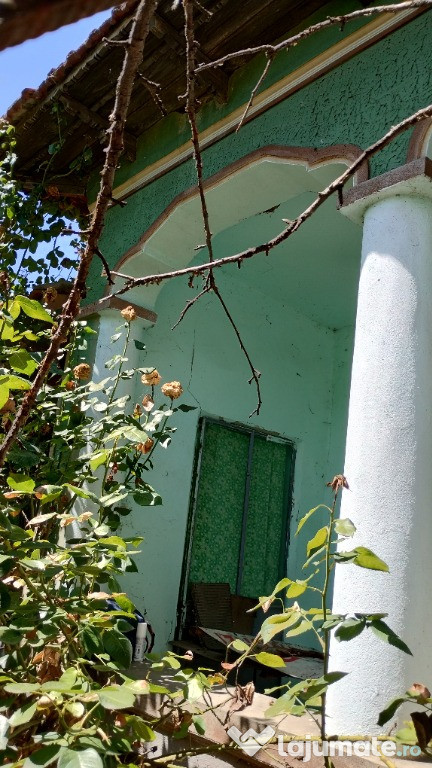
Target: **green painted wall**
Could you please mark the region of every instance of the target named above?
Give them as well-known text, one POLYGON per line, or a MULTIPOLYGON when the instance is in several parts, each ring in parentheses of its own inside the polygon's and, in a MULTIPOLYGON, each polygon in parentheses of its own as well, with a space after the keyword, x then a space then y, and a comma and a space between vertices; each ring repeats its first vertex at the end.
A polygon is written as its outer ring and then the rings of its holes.
MULTIPOLYGON (((125 585, 140 608, 145 607, 156 630, 159 649, 173 635, 187 521, 198 417, 202 413, 244 423, 255 406, 255 392, 246 383, 249 373, 230 328, 213 296, 201 301, 173 334, 170 329, 191 293, 184 282, 170 282, 162 289, 157 300, 158 324, 144 333, 148 352, 141 364, 157 365, 165 380, 180 379, 185 389, 184 401, 198 406, 198 411, 178 417, 179 430, 169 451, 160 456, 151 482, 163 493, 163 508, 135 509, 123 532, 144 534, 145 542, 138 563, 140 575, 128 575, 125 585)), ((308 289, 304 285, 305 314, 260 291, 260 281, 249 277, 246 291, 228 268, 218 274, 223 295, 234 313, 255 364, 262 371, 263 407, 260 417, 254 417, 251 423, 295 441, 297 451, 291 533, 300 515, 326 498, 325 482, 342 469, 355 309, 355 286, 351 278, 352 316, 346 325, 335 330, 307 318, 308 289)), ((432 29, 432 14, 424 15, 266 112, 204 152, 205 176, 210 176, 255 149, 270 144, 324 147, 331 144, 350 143, 367 146, 399 119, 431 101, 432 83, 425 61, 429 55, 432 29)), ((114 208, 109 213, 101 248, 112 266, 131 247, 178 194, 194 184, 193 162, 186 162, 130 197, 126 209, 114 208)), ((172 115, 141 138, 136 164, 124 164, 118 175, 119 183, 180 145, 187 139, 184 115, 172 115)), ((237 75, 227 107, 207 106, 201 115, 201 128, 219 119, 243 101, 258 73, 253 63, 237 75)), ((273 79, 285 75, 339 37, 335 29, 314 42, 305 44, 276 62, 273 79)), ((372 167, 375 175, 405 162, 408 133, 379 155, 372 167)), ((315 526, 307 525, 301 538, 292 536, 287 574, 298 576, 308 535, 315 526)), ((98 299, 104 287, 98 260, 94 262, 87 301, 98 299)), ((357 7, 357 3, 336 3, 333 11, 357 7)), ((359 260, 358 237, 353 245, 353 258, 359 260)), ((144 393, 139 386, 134 396, 138 401, 144 393)), ((310 288, 319 297, 319 285, 310 288)), ((319 245, 321 233, 317 230, 315 240, 319 245)))
MULTIPOLYGON (((231 134, 204 152, 205 176, 210 176, 256 148, 270 144, 322 147, 339 143, 352 143, 365 147, 378 138, 396 121, 432 101, 432 80, 429 67, 425 65, 430 53, 432 38, 432 14, 428 13, 413 21, 367 50, 351 59, 245 125, 238 134, 231 134)), ((127 208, 114 207, 109 213, 100 248, 112 266, 163 211, 176 195, 194 184, 194 164, 190 160, 128 198, 127 208)), ((125 163, 117 175, 119 183, 185 142, 187 135, 184 115, 175 114, 160 122, 157 127, 141 138, 137 161, 133 164, 125 163)), ((379 154, 373 165, 373 173, 381 173, 404 162, 409 138, 409 131, 379 154)), ((317 53, 317 44, 307 41, 280 61, 277 71, 282 75, 294 70, 299 63, 317 53)), ((203 128, 237 106, 238 99, 233 95, 227 107, 208 106, 202 121, 203 128)), ((103 288, 99 262, 95 259, 87 302, 95 300, 103 288)), ((253 75, 241 74, 239 86, 244 97, 257 74, 256 67, 252 66, 253 75)), ((335 10, 348 7, 346 3, 335 3, 335 10)), ((331 38, 338 34, 333 30, 331 38)))
MULTIPOLYGON (((185 389, 184 402, 198 406, 197 410, 177 417, 178 430, 168 451, 159 450, 151 482, 163 493, 163 507, 135 508, 123 531, 126 535, 137 532, 146 537, 138 560, 139 576, 132 574, 126 577, 125 586, 140 608, 145 607, 156 630, 159 649, 173 636, 188 514, 199 413, 220 417, 233 422, 249 423, 248 415, 255 406, 255 393, 247 383, 249 373, 231 329, 212 296, 196 305, 174 333, 170 329, 190 294, 187 286, 178 282, 167 285, 160 294, 157 304, 158 323, 143 335, 148 350, 142 364, 155 365, 166 380, 180 379, 185 389)), ((221 289, 238 322, 255 364, 262 372, 263 405, 261 415, 252 419, 252 424, 293 440, 297 448, 288 574, 299 576, 305 545, 315 525, 306 525, 302 537, 293 537, 297 521, 308 509, 329 497, 325 482, 341 468, 345 430, 338 427, 346 422, 350 362, 352 351, 352 328, 335 332, 319 325, 280 302, 268 300, 257 287, 244 290, 225 273, 219 279, 221 289)), ((134 394, 138 401, 144 390, 139 384, 134 394)))

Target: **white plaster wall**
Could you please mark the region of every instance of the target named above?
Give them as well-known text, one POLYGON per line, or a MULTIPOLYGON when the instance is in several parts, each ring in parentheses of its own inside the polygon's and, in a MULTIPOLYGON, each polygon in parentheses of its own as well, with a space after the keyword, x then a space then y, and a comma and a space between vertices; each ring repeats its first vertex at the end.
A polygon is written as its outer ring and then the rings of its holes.
MULTIPOLYGON (((233 333, 214 297, 209 296, 193 307, 176 331, 169 331, 191 293, 187 286, 177 281, 168 284, 161 293, 157 308, 160 320, 142 336, 148 348, 140 365, 155 365, 165 380, 180 379, 186 391, 181 401, 197 406, 197 411, 177 416, 178 430, 168 451, 157 449, 155 470, 148 479, 163 494, 163 507, 148 508, 136 507, 123 528, 124 535, 136 533, 145 536, 141 554, 137 559, 139 574, 128 574, 123 583, 140 609, 146 608, 157 635, 157 648, 162 649, 173 635, 187 521, 198 419, 201 413, 249 424, 249 414, 256 406, 256 392, 247 382, 250 374, 233 333)), ((263 405, 261 415, 250 420, 256 426, 277 432, 293 440, 297 448, 291 542, 288 567, 289 575, 298 575, 304 558, 305 543, 315 526, 305 526, 303 538, 294 538, 296 522, 309 508, 330 497, 324 483, 340 468, 345 431, 346 396, 333 400, 333 389, 336 376, 341 391, 348 388, 349 377, 346 361, 350 359, 350 332, 344 331, 341 344, 337 334, 254 289, 243 291, 219 270, 218 280, 256 367, 262 372, 263 405), (340 431, 331 431, 332 409, 341 409, 340 431), (335 365, 335 354, 342 367, 335 365)), ((139 385, 135 397, 138 402, 146 389, 139 385)))
POLYGON ((367 632, 348 643, 332 643, 331 668, 351 673, 330 690, 328 731, 348 734, 374 732, 379 711, 393 697, 403 692, 413 681, 432 682, 432 664, 428 640, 432 623, 432 602, 428 599, 432 573, 432 354, 430 337, 432 324, 431 288, 432 284, 432 203, 422 198, 401 196, 379 201, 366 211, 349 415, 345 472, 351 488, 343 494, 342 515, 351 517, 358 529, 353 543, 370 547, 390 565, 390 574, 381 574, 349 565, 336 567, 334 612, 389 612, 388 623, 410 646, 414 656, 409 657, 367 632))

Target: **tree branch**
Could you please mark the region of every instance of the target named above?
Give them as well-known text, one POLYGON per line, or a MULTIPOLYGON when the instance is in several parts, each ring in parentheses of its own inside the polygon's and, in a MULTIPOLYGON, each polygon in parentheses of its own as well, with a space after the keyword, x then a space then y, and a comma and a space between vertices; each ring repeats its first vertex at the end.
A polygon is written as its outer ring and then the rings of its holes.
POLYGON ((81 297, 84 291, 93 256, 98 250, 98 243, 102 233, 106 214, 112 198, 114 179, 119 159, 124 149, 124 141, 123 137, 132 90, 137 70, 141 63, 145 43, 149 30, 149 24, 158 4, 158 0, 141 0, 134 19, 125 52, 122 69, 117 82, 114 107, 110 117, 109 139, 104 166, 101 175, 100 187, 91 223, 87 242, 81 256, 76 277, 68 300, 61 315, 57 329, 53 336, 49 347, 40 365, 30 390, 26 392, 14 419, 0 447, 0 467, 4 464, 7 453, 17 438, 19 432, 25 424, 35 403, 38 394, 56 357, 64 336, 68 333, 73 321, 79 312, 81 297))
POLYGON ((211 62, 204 62, 198 65, 196 69, 197 74, 203 71, 219 67, 232 60, 243 57, 251 57, 261 53, 274 56, 281 51, 294 47, 301 41, 322 30, 332 26, 340 26, 342 31, 345 24, 363 17, 387 13, 400 13, 401 11, 432 7, 432 0, 406 0, 402 3, 389 4, 356 10, 347 14, 329 17, 319 22, 275 45, 267 44, 252 47, 233 52, 211 62))
MULTIPOLYGON (((195 83, 196 74, 195 65, 196 44, 194 36, 193 0, 183 0, 185 21, 186 57, 186 78, 187 82, 186 101, 186 110, 190 126, 197 177, 198 186, 206 243, 209 255, 210 263, 214 263, 214 255, 211 230, 203 179, 203 164, 196 118, 196 106, 195 83)), ((259 379, 261 374, 255 368, 244 344, 238 329, 215 281, 213 270, 210 266, 204 288, 196 297, 187 303, 174 328, 180 323, 190 308, 208 291, 212 291, 216 296, 228 320, 234 331, 251 370, 251 377, 248 383, 255 382, 257 393, 257 407, 249 416, 259 415, 262 402, 259 379)), ((260 82, 255 88, 258 89, 260 82)), ((254 92, 250 98, 253 99, 254 92)))
POLYGON ((291 236, 331 195, 340 191, 346 183, 368 159, 389 144, 395 138, 409 128, 421 121, 432 117, 432 104, 419 110, 393 127, 382 137, 363 151, 353 163, 338 177, 319 193, 318 197, 305 210, 274 238, 261 245, 255 246, 238 253, 199 265, 191 266, 178 270, 135 278, 112 270, 111 275, 124 279, 126 283, 123 287, 99 300, 100 305, 114 296, 121 295, 138 286, 143 286, 160 283, 173 278, 185 276, 193 274, 198 275, 229 264, 241 264, 243 260, 251 258, 261 253, 268 254, 271 250, 291 236))

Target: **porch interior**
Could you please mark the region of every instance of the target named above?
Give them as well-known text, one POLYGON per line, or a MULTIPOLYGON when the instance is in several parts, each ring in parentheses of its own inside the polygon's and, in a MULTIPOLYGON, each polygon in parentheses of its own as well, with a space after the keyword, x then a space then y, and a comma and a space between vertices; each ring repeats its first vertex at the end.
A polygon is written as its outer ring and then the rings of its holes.
MULTIPOLYGON (((252 600, 268 592, 280 577, 301 578, 306 543, 316 529, 307 524, 299 537, 294 536, 298 519, 310 508, 330 499, 324 484, 343 468, 351 364, 361 246, 361 228, 342 217, 334 199, 325 202, 297 233, 269 254, 216 270, 216 280, 254 365, 261 373, 262 406, 259 415, 250 416, 256 406, 256 390, 248 382, 250 372, 235 334, 215 295, 207 294, 196 303, 175 330, 171 330, 185 305, 202 287, 201 278, 195 277, 192 290, 186 277, 128 293, 129 299, 158 313, 157 323, 146 330, 140 366, 156 366, 165 381, 181 380, 184 390, 183 401, 197 410, 175 415, 178 430, 168 451, 156 462, 151 481, 163 497, 163 507, 134 510, 123 531, 145 535, 137 574, 126 575, 125 586, 139 608, 145 608, 156 631, 156 649, 161 649, 184 632, 190 583, 229 583, 232 594, 252 600), (256 483, 246 525, 244 517, 250 436, 253 432, 262 451, 253 456, 252 475, 256 483), (206 446, 202 429, 203 419, 221 430, 217 440, 206 446), (243 579, 239 581, 239 557, 243 548, 243 579)), ((207 196, 216 259, 237 252, 275 236, 284 226, 283 219, 294 219, 345 166, 342 162, 329 162, 309 167, 307 163, 266 156, 209 186, 207 196)), ((208 261, 204 238, 199 202, 194 194, 170 208, 149 237, 120 268, 128 274, 152 274, 208 261)), ((313 638, 299 637, 299 644, 313 648, 313 638)), ((133 396, 138 403, 144 393, 140 383, 133 396)))

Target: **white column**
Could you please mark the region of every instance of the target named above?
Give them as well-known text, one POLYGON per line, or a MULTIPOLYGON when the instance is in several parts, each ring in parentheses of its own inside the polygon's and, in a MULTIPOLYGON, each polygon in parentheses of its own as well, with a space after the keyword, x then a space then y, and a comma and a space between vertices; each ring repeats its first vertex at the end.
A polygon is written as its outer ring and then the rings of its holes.
POLYGON ((388 623, 410 647, 414 655, 410 657, 383 642, 369 630, 350 642, 331 641, 331 670, 350 672, 348 676, 329 689, 328 732, 346 734, 376 733, 380 731, 376 724, 378 713, 391 698, 403 692, 415 681, 432 685, 432 658, 430 647, 432 626, 432 200, 416 193, 412 179, 408 195, 399 189, 399 194, 377 193, 365 211, 362 255, 347 436, 345 472, 351 490, 343 492, 341 516, 352 518, 358 533, 343 549, 358 545, 367 546, 388 563, 390 574, 371 571, 352 565, 338 565, 336 569, 333 608, 335 613, 388 612, 388 623))

